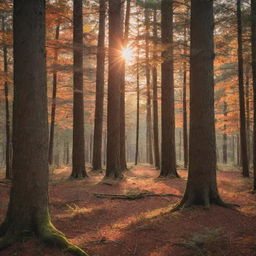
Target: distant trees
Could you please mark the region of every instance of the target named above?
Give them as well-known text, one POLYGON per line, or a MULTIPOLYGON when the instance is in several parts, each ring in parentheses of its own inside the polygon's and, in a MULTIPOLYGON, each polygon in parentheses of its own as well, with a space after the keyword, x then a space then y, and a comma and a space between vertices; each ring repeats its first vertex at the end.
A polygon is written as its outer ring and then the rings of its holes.
POLYGON ((46 74, 45 47, 45 1, 42 0, 38 1, 29 0, 25 1, 15 0, 13 21, 14 29, 14 81, 15 85, 14 94, 13 117, 13 180, 7 214, 4 221, 0 227, 0 249, 4 249, 27 234, 35 234, 41 240, 47 244, 51 244, 75 255, 85 256, 87 254, 77 247, 70 244, 62 233, 53 226, 50 220, 48 205, 48 126, 46 74))
POLYGON ((72 172, 71 177, 76 178, 83 178, 87 176, 85 168, 85 150, 84 127, 84 113, 83 74, 83 10, 83 0, 74 0, 73 13, 73 54, 74 58, 73 75, 73 138, 72 164, 72 172))

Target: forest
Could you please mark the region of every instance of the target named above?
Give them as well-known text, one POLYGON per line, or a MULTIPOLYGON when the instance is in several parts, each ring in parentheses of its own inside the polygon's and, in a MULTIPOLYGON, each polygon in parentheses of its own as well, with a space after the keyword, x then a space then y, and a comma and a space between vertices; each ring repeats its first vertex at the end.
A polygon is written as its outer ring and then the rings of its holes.
POLYGON ((256 256, 256 0, 0 0, 0 256, 113 256, 256 256))

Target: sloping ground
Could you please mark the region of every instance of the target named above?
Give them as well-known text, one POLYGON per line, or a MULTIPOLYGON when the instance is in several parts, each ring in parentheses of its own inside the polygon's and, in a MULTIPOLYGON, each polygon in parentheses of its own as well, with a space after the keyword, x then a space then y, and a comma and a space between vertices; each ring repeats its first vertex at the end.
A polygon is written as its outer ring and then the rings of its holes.
MULTIPOLYGON (((112 200, 108 198, 97 198, 93 193, 118 194, 134 194, 145 191, 162 194, 175 194, 181 196, 185 188, 187 172, 180 169, 181 179, 156 179, 159 172, 146 166, 139 166, 125 173, 126 179, 120 182, 107 181, 101 182, 102 174, 90 174, 90 179, 76 181, 68 180, 70 169, 66 167, 56 170, 51 182, 49 194, 50 198, 50 209, 53 223, 59 229, 64 232, 71 241, 81 247, 91 256, 184 256, 189 255, 200 256, 251 256, 256 255, 256 195, 250 193, 251 180, 242 178, 239 172, 218 172, 219 191, 225 201, 237 204, 241 207, 235 210, 213 206, 207 211, 200 207, 189 209, 174 213, 168 212, 180 198, 172 196, 156 197, 150 197, 134 200, 112 200)), ((68 255, 55 249, 46 248, 35 239, 26 239, 0 253, 0 256, 62 256, 68 255)), ((7 207, 9 184, 0 183, 0 215, 2 220, 7 207)))

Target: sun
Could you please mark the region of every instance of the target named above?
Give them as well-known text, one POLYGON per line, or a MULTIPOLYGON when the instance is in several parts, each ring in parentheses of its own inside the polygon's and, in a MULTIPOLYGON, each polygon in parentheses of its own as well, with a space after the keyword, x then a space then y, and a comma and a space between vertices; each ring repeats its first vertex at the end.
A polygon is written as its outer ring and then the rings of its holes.
POLYGON ((130 48, 123 48, 122 51, 122 56, 126 61, 130 61, 132 59, 133 55, 133 50, 130 48))

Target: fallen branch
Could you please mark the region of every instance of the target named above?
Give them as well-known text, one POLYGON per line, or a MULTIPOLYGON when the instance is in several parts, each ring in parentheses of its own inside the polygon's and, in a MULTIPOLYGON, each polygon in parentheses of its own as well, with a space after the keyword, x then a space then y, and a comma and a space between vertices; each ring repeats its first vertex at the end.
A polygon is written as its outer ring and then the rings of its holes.
POLYGON ((129 200, 133 200, 142 199, 148 197, 167 197, 169 196, 181 198, 181 196, 180 195, 172 194, 158 194, 147 192, 140 192, 142 193, 132 194, 102 194, 94 193, 94 195, 98 198, 103 198, 118 199, 129 200))

